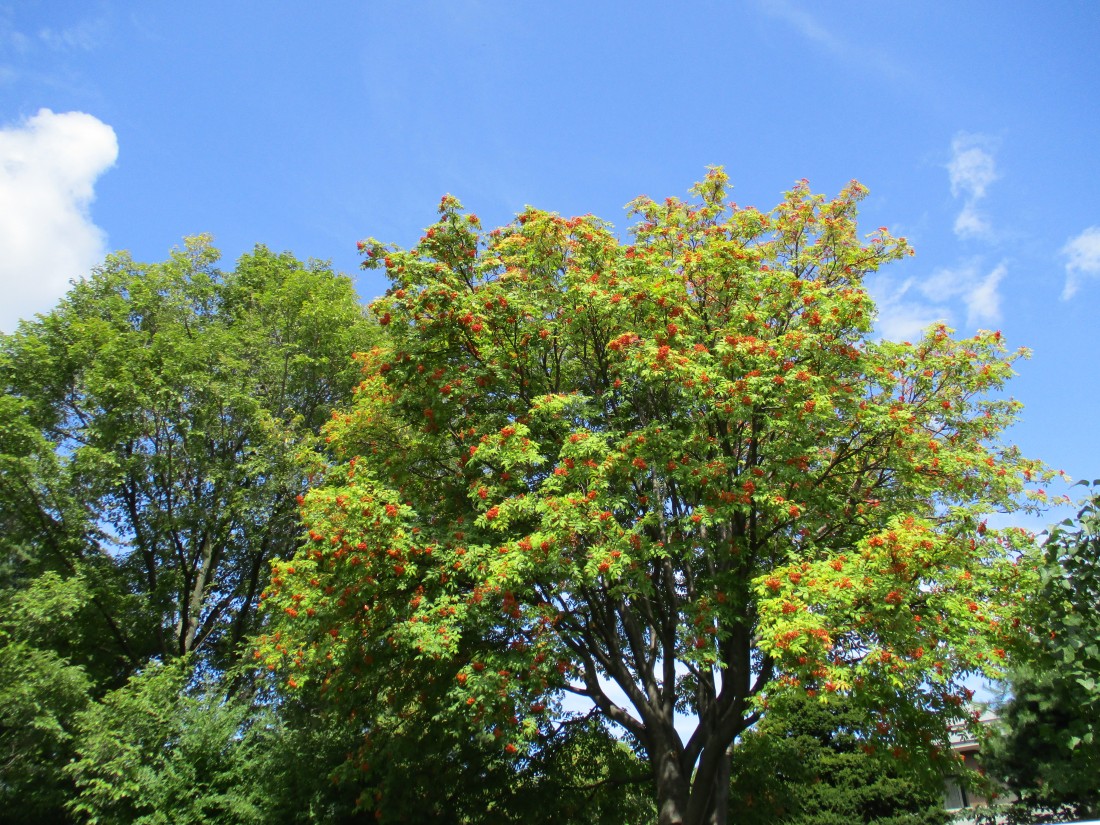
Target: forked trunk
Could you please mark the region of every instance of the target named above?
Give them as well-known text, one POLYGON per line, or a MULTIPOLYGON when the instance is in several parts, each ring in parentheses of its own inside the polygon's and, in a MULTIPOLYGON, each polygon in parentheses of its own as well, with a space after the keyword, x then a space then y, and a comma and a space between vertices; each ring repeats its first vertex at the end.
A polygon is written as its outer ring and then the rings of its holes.
POLYGON ((666 749, 656 761, 655 767, 658 807, 658 825, 727 825, 729 805, 731 752, 727 749, 721 758, 721 763, 712 780, 708 785, 692 782, 691 768, 683 766, 674 749, 666 749))

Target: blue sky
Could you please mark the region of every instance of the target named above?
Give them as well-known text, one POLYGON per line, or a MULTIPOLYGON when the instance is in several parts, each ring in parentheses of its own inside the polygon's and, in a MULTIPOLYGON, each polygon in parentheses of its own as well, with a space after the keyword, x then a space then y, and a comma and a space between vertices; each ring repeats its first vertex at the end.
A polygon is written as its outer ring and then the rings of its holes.
POLYGON ((139 260, 162 260, 184 235, 211 232, 229 264, 256 243, 326 260, 355 277, 364 301, 386 288, 377 274, 358 274, 355 241, 367 235, 408 245, 417 239, 444 192, 454 193, 489 226, 505 222, 526 203, 565 214, 594 213, 626 228, 623 204, 638 195, 680 195, 714 163, 728 168, 737 202, 768 209, 800 177, 830 195, 854 177, 872 190, 861 215, 867 233, 882 224, 912 240, 917 256, 884 272, 870 284, 880 303, 880 332, 903 339, 942 317, 964 335, 979 327, 1002 329, 1011 344, 1035 351, 1009 389, 1027 405, 1013 437, 1026 451, 1077 478, 1100 477, 1098 318, 1100 314, 1100 5, 1094 2, 814 3, 791 0, 533 3, 494 1, 147 3, 20 0, 0 9, 0 330, 53 305, 69 280, 87 273, 110 250, 127 249, 139 260))

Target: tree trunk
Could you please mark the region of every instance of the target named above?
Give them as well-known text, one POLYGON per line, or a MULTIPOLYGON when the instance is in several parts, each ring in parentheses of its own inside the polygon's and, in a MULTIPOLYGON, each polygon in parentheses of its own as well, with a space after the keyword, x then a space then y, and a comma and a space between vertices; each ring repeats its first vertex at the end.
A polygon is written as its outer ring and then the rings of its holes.
POLYGON ((690 791, 689 779, 685 776, 677 751, 665 746, 653 759, 657 791, 658 813, 658 825, 684 825, 690 791))
POLYGON ((206 587, 208 582, 212 577, 213 569, 215 565, 213 543, 208 535, 204 537, 199 565, 191 591, 188 595, 186 614, 180 618, 180 627, 177 635, 180 641, 180 654, 185 655, 191 651, 194 645, 195 637, 199 627, 206 587))
POLYGON ((727 825, 728 818, 732 758, 732 744, 724 752, 720 766, 716 773, 713 783, 712 796, 706 820, 707 825, 727 825))
POLYGON ((692 768, 683 766, 675 748, 666 748, 653 760, 657 790, 658 814, 658 825, 727 825, 728 820, 732 754, 732 745, 722 753, 720 765, 709 785, 691 784, 692 768))

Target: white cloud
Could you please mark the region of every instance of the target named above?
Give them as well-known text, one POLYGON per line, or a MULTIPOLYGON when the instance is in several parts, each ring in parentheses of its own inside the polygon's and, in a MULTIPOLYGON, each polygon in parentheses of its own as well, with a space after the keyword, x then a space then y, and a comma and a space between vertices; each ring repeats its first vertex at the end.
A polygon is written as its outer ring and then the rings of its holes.
POLYGON ((967 202, 957 217, 954 226, 954 232, 959 238, 978 237, 988 237, 991 231, 991 225, 988 220, 976 207, 974 203, 967 202))
POLYGON ((975 237, 988 237, 991 231, 990 223, 978 209, 978 203, 985 198, 990 185, 999 178, 994 157, 992 141, 984 135, 960 133, 952 140, 952 158, 947 167, 953 196, 964 200, 963 208, 955 222, 954 231, 960 238, 975 237))
MULTIPOLYGON (((930 325, 937 323, 974 330, 998 324, 1002 319, 1000 287, 1008 272, 1006 262, 1001 262, 990 268, 977 256, 950 267, 939 267, 924 277, 911 277, 901 282, 887 275, 877 275, 866 283, 878 306, 877 331, 884 338, 892 340, 917 340, 930 325)), ((963 201, 953 229, 960 238, 992 238, 992 225, 979 207, 992 184, 999 178, 992 140, 984 135, 960 133, 952 140, 952 157, 947 166, 952 196, 963 201)))
POLYGON ((981 324, 991 324, 1001 321, 999 285, 1007 272, 1006 266, 1002 263, 975 283, 971 285, 965 294, 964 299, 967 309, 967 326, 975 327, 981 324))
POLYGON ((1001 320, 999 285, 1007 273, 1007 266, 1002 262, 987 273, 982 274, 979 261, 975 260, 958 267, 937 269, 919 285, 920 292, 934 301, 961 300, 966 309, 967 315, 966 323, 968 327, 976 327, 983 324, 992 324, 1001 320))
POLYGON ((951 306, 961 303, 966 313, 966 326, 973 329, 998 322, 1001 318, 999 285, 1008 272, 1003 262, 984 274, 979 261, 975 260, 954 268, 939 268, 922 280, 910 278, 899 284, 887 275, 877 275, 867 283, 878 308, 877 330, 882 337, 891 340, 914 340, 921 337, 928 325, 941 322, 953 325, 955 313, 951 306))
POLYGON ((990 141, 982 135, 959 133, 952 142, 953 157, 948 167, 953 195, 980 198, 985 197, 987 188, 999 177, 996 171, 994 159, 990 151, 990 141))
POLYGON ((94 185, 99 176, 114 164, 119 150, 113 129, 91 115, 79 112, 56 114, 45 108, 19 125, 0 129, 0 276, 4 297, 0 314, 0 330, 13 331, 18 319, 48 310, 67 291, 69 280, 82 277, 105 257, 106 234, 94 224, 87 210, 94 199, 94 185))
POLYGON ((1100 226, 1092 226, 1068 241, 1062 251, 1068 258, 1066 266, 1067 277, 1062 296, 1062 300, 1068 300, 1077 292, 1084 277, 1100 277, 1100 226))
POLYGON ((914 341, 920 339, 928 326, 938 322, 949 322, 951 315, 950 310, 941 305, 934 305, 914 294, 915 279, 910 278, 899 284, 889 275, 878 274, 867 280, 866 284, 877 306, 876 330, 882 338, 894 341, 914 341))

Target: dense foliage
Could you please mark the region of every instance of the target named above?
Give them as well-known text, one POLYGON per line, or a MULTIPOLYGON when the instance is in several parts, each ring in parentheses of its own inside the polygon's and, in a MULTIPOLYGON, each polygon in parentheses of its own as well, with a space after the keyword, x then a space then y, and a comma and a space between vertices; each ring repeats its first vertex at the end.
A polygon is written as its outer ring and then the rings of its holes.
POLYGON ((1024 821, 1048 818, 1094 819, 1100 816, 1100 583, 1100 496, 1095 487, 1074 521, 1068 520, 1051 530, 1044 545, 1045 564, 1042 570, 1043 594, 1036 602, 1035 637, 1011 675, 1011 699, 998 710, 1006 731, 991 741, 982 758, 987 770, 1019 797, 1011 816, 1024 821))
POLYGON ((201 823, 215 821, 245 823, 264 823, 264 789, 249 780, 262 756, 259 739, 247 729, 249 705, 225 700, 214 685, 189 686, 190 670, 183 659, 168 665, 152 666, 90 707, 80 718, 79 758, 67 767, 80 795, 74 800, 73 811, 101 823, 201 823))
MULTIPOLYGON (((877 342, 870 336, 875 310, 862 279, 909 248, 882 228, 862 242, 856 231, 857 183, 829 201, 800 184, 769 214, 726 204, 726 175, 715 169, 693 189, 696 202, 637 200, 631 210, 639 220, 625 244, 592 215, 569 219, 531 209, 489 233, 451 197, 443 198, 439 221, 408 251, 365 240, 367 265, 387 268, 393 287, 371 307, 385 332, 377 347, 359 357, 364 376, 353 406, 327 428, 339 462, 304 502, 308 542, 292 561, 275 563, 266 603, 279 621, 264 638, 259 656, 293 690, 312 688, 350 715, 376 699, 402 731, 425 730, 438 737, 466 726, 519 767, 538 760, 565 716, 562 695, 580 695, 625 734, 648 764, 660 822, 726 822, 734 743, 788 693, 846 702, 874 716, 873 744, 932 767, 947 744, 946 725, 965 717, 963 681, 973 673, 1000 676, 1033 568, 1016 560, 1032 543, 1026 532, 988 528, 985 515, 1027 506, 1026 491, 1045 471, 1001 440, 1019 405, 999 394, 1014 360, 995 331, 958 341, 941 325, 914 343, 877 342), (693 722, 685 736, 674 725, 679 713, 693 722)), ((414 759, 423 739, 367 723, 367 736, 354 756, 383 820, 400 816, 378 766, 414 759)))
POLYGON ((73 663, 73 641, 82 635, 73 628, 82 616, 85 585, 79 578, 64 580, 48 572, 23 590, 3 592, 4 608, 0 618, 0 803, 9 822, 47 822, 55 820, 70 795, 70 786, 59 770, 73 755, 77 715, 90 703, 93 684, 85 666, 73 663))
POLYGON ((867 714, 841 700, 827 704, 792 694, 777 704, 759 726, 745 735, 734 765, 732 795, 741 801, 738 821, 748 825, 847 825, 872 822, 881 825, 945 825, 950 816, 943 806, 943 786, 912 770, 906 759, 874 748, 868 742, 873 723, 867 714))
POLYGON ((415 731, 390 707, 361 695, 355 723, 312 689, 287 691, 241 658, 258 626, 257 604, 273 559, 290 556, 301 541, 297 500, 311 475, 326 466, 320 427, 337 403, 347 404, 360 375, 351 353, 369 348, 377 326, 363 317, 349 280, 324 267, 258 248, 224 273, 206 239, 197 238, 163 264, 141 265, 120 254, 75 288, 53 312, 0 339, 0 598, 0 798, 5 822, 374 822, 374 794, 388 793, 390 816, 410 822, 482 822, 488 812, 507 821, 627 823, 651 818, 644 771, 628 748, 593 719, 561 725, 539 757, 521 767, 459 722, 415 731), (346 757, 360 748, 366 733, 399 736, 410 742, 410 759, 388 763, 367 782, 346 757))
POLYGON ((125 254, 113 256, 86 280, 76 283, 56 309, 0 337, 0 594, 6 607, 0 622, 0 796, 7 809, 43 821, 60 821, 60 806, 73 789, 61 769, 76 752, 86 765, 95 737, 121 736, 141 712, 126 715, 124 697, 149 691, 125 683, 139 671, 152 687, 163 683, 145 672, 150 663, 186 656, 205 674, 225 674, 243 656, 258 625, 256 610, 273 559, 290 557, 300 541, 296 498, 321 463, 319 428, 337 402, 345 402, 359 377, 349 355, 369 345, 373 325, 362 312, 350 280, 316 261, 306 264, 258 246, 227 273, 216 268, 218 255, 205 238, 195 238, 161 264, 138 264, 125 254), (81 740, 76 719, 83 709, 89 720, 81 740), (88 707, 111 689, 113 699, 88 707), (112 709, 124 715, 106 722, 112 709))
POLYGON ((5 544, 32 543, 43 563, 70 571, 86 566, 108 588, 125 592, 126 604, 106 604, 114 595, 96 596, 124 672, 151 655, 169 657, 200 649, 231 661, 252 628, 257 595, 273 558, 290 555, 297 542, 296 494, 304 488, 318 427, 336 401, 345 399, 354 381, 348 354, 367 344, 367 322, 362 317, 350 281, 317 264, 304 265, 258 247, 226 275, 215 268, 218 253, 201 237, 160 265, 138 265, 125 255, 114 256, 88 280, 77 283, 59 308, 4 338, 0 364, 7 427, 24 441, 7 454, 0 482, 5 499, 19 505, 7 515, 14 522, 5 544))

